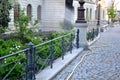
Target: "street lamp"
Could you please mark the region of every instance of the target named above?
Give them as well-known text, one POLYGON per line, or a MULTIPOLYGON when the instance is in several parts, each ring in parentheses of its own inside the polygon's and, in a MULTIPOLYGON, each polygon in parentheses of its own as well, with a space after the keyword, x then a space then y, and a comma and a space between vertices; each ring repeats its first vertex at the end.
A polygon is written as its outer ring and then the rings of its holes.
POLYGON ((101 0, 99 0, 98 3, 98 18, 97 25, 100 25, 100 8, 101 0))
POLYGON ((83 0, 78 0, 80 5, 80 7, 78 7, 78 14, 76 23, 86 23, 84 15, 84 10, 85 12, 84 6, 83 8, 85 1, 83 0))
MULTIPOLYGON (((87 21, 85 20, 84 13, 85 9, 84 8, 85 1, 83 0, 77 0, 79 3, 80 7, 78 7, 78 12, 77 19, 75 25, 77 33, 76 40, 76 44, 77 48, 82 47, 85 49, 88 49, 88 45, 89 46, 87 41, 86 38, 87 35, 86 34, 88 27, 87 21)), ((76 34, 76 33, 75 32, 75 34, 76 34)))

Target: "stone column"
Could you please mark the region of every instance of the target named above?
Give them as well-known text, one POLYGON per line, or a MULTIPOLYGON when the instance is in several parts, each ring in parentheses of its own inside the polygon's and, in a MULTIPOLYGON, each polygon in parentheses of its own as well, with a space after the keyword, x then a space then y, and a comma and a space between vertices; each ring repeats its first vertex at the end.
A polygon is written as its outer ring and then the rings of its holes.
POLYGON ((83 6, 85 2, 84 0, 81 0, 79 1, 80 7, 78 7, 78 14, 77 19, 75 25, 76 26, 76 30, 79 29, 79 47, 83 47, 84 49, 88 49, 88 43, 86 39, 86 35, 88 26, 87 22, 85 20, 84 16, 84 12, 85 10, 83 6))

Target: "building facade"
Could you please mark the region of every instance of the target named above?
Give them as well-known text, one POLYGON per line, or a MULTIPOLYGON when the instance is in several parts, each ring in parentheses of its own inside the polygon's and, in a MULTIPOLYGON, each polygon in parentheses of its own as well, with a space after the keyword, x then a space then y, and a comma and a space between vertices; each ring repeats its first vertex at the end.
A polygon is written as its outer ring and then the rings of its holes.
MULTIPOLYGON (((81 5, 79 5, 78 1, 74 0, 17 0, 14 5, 14 7, 10 12, 11 22, 9 24, 11 29, 14 29, 14 22, 15 20, 18 16, 19 15, 19 11, 23 9, 25 10, 25 14, 29 16, 30 16, 30 22, 32 25, 37 18, 38 20, 39 18, 40 22, 38 26, 38 29, 42 31, 57 31, 65 29, 71 29, 72 24, 74 24, 77 18, 77 8, 81 5), (19 5, 16 5, 17 4, 19 5)), ((85 0, 86 4, 85 2, 84 8, 86 9, 85 12, 85 19, 88 21, 93 21, 97 20, 98 13, 97 12, 97 4, 98 0, 85 0)), ((101 9, 101 20, 105 20, 106 18, 106 14, 108 14, 104 11, 108 11, 104 9, 105 5, 105 0, 102 0, 101 9)))
POLYGON ((107 5, 105 0, 99 0, 101 1, 97 0, 96 1, 96 11, 97 15, 96 13, 96 18, 98 18, 98 11, 99 7, 98 9, 99 6, 98 6, 100 3, 100 20, 108 20, 107 9, 107 5))
MULTIPOLYGON (((84 4, 85 12, 85 18, 87 21, 91 21, 96 20, 95 16, 96 12, 95 14, 96 6, 95 1, 91 0, 85 0, 85 6, 84 4)), ((78 2, 79 1, 74 1, 73 6, 74 4, 75 15, 74 22, 75 22, 77 18, 77 12, 78 14, 77 9, 79 6, 80 6, 78 2)))
POLYGON ((73 10, 74 8, 72 6, 73 0, 17 0, 14 5, 14 8, 10 11, 10 15, 11 21, 9 24, 12 30, 13 28, 14 30, 14 22, 17 17, 18 17, 19 13, 19 11, 23 9, 25 10, 25 14, 29 16, 30 16, 30 23, 33 24, 36 19, 39 19, 40 21, 39 25, 38 25, 40 30, 45 31, 58 31, 64 29, 65 27, 64 22, 67 25, 71 25, 73 14, 73 10), (15 5, 18 4, 17 6, 15 5))
POLYGON ((14 6, 11 10, 10 13, 11 23, 10 21, 9 26, 12 28, 10 29, 14 29, 14 22, 15 20, 19 15, 20 10, 23 10, 24 9, 26 15, 30 16, 30 22, 33 23, 34 21, 34 20, 43 18, 42 17, 42 12, 41 14, 42 10, 41 8, 42 4, 42 1, 40 0, 16 0, 13 5, 14 6))
MULTIPOLYGON (((84 4, 85 12, 85 19, 88 21, 94 21, 98 19, 98 1, 100 0, 85 0, 85 6, 84 4)), ((100 3, 101 7, 100 5, 100 20, 107 20, 107 11, 106 4, 105 0, 101 0, 100 3)), ((81 5, 79 5, 78 1, 74 1, 74 5, 75 15, 74 21, 76 21, 77 17, 77 8, 81 5)))

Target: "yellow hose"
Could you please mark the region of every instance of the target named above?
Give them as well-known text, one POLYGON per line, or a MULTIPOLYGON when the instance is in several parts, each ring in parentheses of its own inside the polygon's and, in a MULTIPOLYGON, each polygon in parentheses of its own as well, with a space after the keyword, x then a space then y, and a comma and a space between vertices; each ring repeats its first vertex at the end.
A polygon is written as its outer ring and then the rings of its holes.
POLYGON ((91 52, 89 52, 84 54, 80 60, 77 64, 77 66, 76 64, 72 71, 68 76, 66 80, 70 80, 70 79, 75 71, 79 65, 80 64, 82 63, 85 57, 90 55, 93 54, 93 50, 91 49, 98 48, 107 47, 108 45, 108 43, 98 42, 105 45, 101 46, 94 46, 90 47, 89 51, 91 52))

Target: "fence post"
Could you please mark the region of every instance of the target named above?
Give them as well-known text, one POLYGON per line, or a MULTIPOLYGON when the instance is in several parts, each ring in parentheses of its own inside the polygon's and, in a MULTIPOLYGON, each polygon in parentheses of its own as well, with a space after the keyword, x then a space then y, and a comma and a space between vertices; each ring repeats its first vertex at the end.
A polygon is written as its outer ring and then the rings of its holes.
POLYGON ((72 53, 72 47, 73 49, 72 42, 72 32, 70 35, 70 53, 72 53))
POLYGON ((53 68, 53 45, 51 40, 50 45, 49 51, 50 53, 50 67, 53 68))
POLYGON ((76 41, 76 47, 79 48, 79 29, 77 29, 76 41))
POLYGON ((34 65, 33 60, 33 45, 31 41, 29 44, 29 56, 28 60, 29 58, 28 65, 28 80, 35 80, 34 75, 35 75, 34 72, 34 67, 33 63, 34 65))
POLYGON ((34 55, 33 59, 34 57, 33 64, 34 68, 33 66, 34 69, 34 80, 36 79, 35 76, 36 69, 35 71, 35 69, 37 64, 36 63, 36 47, 34 47, 33 50, 33 57, 34 55))
POLYGON ((26 68, 25 66, 26 74, 26 80, 28 80, 28 50, 27 50, 23 53, 25 53, 26 59, 26 68))
POLYGON ((97 28, 97 37, 99 34, 99 28, 97 28))
POLYGON ((95 36, 94 31, 94 27, 92 30, 92 40, 94 40, 95 36))
POLYGON ((64 45, 65 47, 64 41, 64 37, 62 37, 62 47, 61 45, 62 51, 62 61, 64 58, 65 49, 63 48, 65 48, 64 45))

